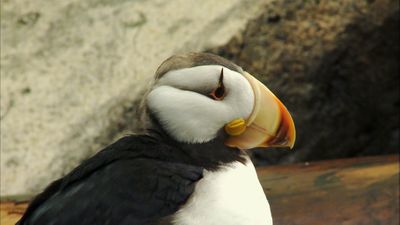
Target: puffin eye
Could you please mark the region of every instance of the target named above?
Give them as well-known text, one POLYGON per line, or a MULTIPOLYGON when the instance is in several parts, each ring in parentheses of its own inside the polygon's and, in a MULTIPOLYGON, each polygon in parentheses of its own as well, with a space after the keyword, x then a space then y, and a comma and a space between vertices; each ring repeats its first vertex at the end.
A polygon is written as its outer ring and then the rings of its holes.
POLYGON ((225 95, 225 88, 223 82, 223 69, 222 67, 221 71, 217 88, 214 89, 209 95, 209 96, 215 100, 216 100, 220 101, 224 99, 225 95))

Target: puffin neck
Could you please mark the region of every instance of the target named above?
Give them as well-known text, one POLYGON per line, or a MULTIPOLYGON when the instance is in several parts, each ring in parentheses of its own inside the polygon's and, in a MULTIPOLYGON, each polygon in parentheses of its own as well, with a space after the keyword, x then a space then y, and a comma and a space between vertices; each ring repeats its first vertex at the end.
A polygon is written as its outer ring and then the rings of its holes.
POLYGON ((245 164, 247 160, 245 152, 237 148, 232 148, 224 145, 225 135, 218 135, 217 138, 205 143, 193 144, 179 144, 182 151, 188 154, 194 161, 198 166, 202 166, 211 171, 217 170, 222 166, 234 162, 240 162, 245 164))
POLYGON ((224 142, 228 136, 224 133, 222 128, 214 139, 208 142, 202 143, 185 143, 179 142, 169 135, 150 111, 148 115, 152 125, 147 130, 148 135, 158 140, 159 145, 167 145, 168 149, 172 149, 175 156, 170 156, 172 161, 203 167, 208 170, 212 171, 217 170, 222 166, 232 162, 240 162, 244 164, 247 162, 247 155, 243 150, 226 146, 224 142))

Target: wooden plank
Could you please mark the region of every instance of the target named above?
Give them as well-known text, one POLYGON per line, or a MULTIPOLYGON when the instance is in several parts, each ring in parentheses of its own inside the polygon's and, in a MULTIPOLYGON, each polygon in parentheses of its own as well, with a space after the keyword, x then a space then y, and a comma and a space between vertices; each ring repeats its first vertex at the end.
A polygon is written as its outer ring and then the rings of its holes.
MULTIPOLYGON (((257 169, 258 175, 270 202, 275 225, 317 225, 357 224, 376 225, 380 224, 389 225, 399 225, 399 172, 398 155, 385 156, 345 159, 281 166, 272 166, 257 169)), ((0 205, 0 225, 13 225, 22 214, 28 204, 20 199, 16 202, 9 199, 3 199, 0 205)))
POLYGON ((399 225, 399 171, 398 156, 381 156, 377 157, 356 158, 283 166, 266 167, 258 170, 259 177, 269 200, 275 224, 282 225, 315 225, 319 224, 330 225, 364 224, 371 225, 399 225))
POLYGON ((0 204, 0 224, 3 225, 13 225, 17 222, 24 212, 27 206, 27 202, 16 203, 11 201, 2 201, 0 204))

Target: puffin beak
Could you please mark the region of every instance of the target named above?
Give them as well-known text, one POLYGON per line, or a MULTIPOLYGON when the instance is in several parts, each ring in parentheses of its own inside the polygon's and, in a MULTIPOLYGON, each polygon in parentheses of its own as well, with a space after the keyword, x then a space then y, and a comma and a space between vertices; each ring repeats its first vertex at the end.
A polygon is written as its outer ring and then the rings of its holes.
POLYGON ((254 92, 255 100, 253 110, 248 119, 239 118, 232 121, 225 125, 225 131, 229 136, 225 142, 225 145, 232 147, 236 147, 240 149, 249 149, 257 147, 286 147, 293 148, 296 136, 294 123, 290 114, 286 108, 278 98, 263 84, 255 78, 246 72, 244 72, 244 76, 249 82, 254 92))

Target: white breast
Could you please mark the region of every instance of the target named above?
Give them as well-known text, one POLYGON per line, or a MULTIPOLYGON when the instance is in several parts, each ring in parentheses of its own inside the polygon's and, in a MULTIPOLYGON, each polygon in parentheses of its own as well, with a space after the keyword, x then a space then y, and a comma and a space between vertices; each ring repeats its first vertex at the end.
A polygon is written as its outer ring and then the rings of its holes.
POLYGON ((205 171, 204 176, 196 185, 195 191, 190 198, 185 206, 178 211, 174 217, 174 225, 272 225, 272 219, 269 205, 262 188, 257 177, 255 169, 250 160, 245 165, 239 162, 232 163, 221 169, 215 172, 205 171))

